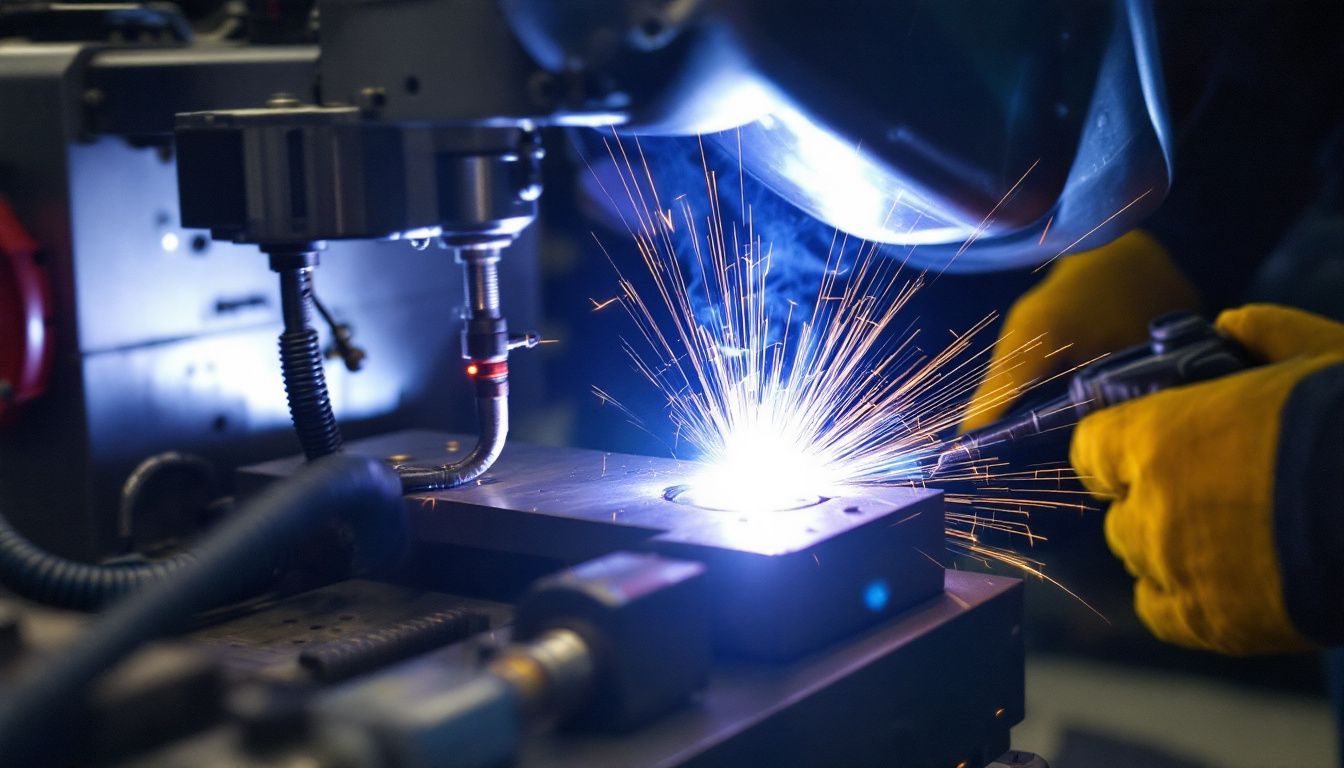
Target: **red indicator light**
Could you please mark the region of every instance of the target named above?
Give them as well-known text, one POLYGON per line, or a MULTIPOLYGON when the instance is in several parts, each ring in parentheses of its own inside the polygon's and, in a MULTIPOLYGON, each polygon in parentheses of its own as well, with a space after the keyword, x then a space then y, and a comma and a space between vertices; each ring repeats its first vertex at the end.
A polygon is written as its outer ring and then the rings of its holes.
POLYGON ((473 363, 467 366, 466 371, 469 376, 476 376, 479 370, 477 364, 473 363))

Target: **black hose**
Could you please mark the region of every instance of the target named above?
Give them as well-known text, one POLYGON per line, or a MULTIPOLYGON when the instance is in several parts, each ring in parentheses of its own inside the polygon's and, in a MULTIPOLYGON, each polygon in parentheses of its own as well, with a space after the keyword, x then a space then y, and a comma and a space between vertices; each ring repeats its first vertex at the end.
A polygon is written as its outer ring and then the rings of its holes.
MULTIPOLYGON (((138 590, 147 584, 163 580, 195 561, 193 554, 188 552, 146 563, 88 564, 69 560, 44 551, 13 528, 5 517, 0 514, 0 584, 25 597, 52 606, 82 610, 97 609, 128 593, 138 590)), ((151 457, 137 466, 124 484, 119 512, 119 529, 124 538, 127 534, 131 518, 144 488, 168 469, 184 467, 200 474, 213 489, 216 485, 213 468, 201 458, 186 454, 168 452, 151 457)))
POLYGON ((342 518, 357 525, 383 527, 395 524, 401 513, 400 484, 395 472, 376 460, 342 454, 312 462, 290 478, 269 487, 211 534, 196 551, 196 562, 180 569, 173 579, 157 582, 113 607, 62 651, 25 670, 0 700, 0 754, 7 765, 56 764, 76 740, 67 737, 92 682, 148 640, 179 630, 198 612, 234 598, 240 586, 265 578, 304 535, 331 519, 342 518))
POLYGON ((279 268, 284 330, 279 339, 281 368, 292 420, 305 456, 310 460, 337 452, 342 448, 342 437, 330 402, 318 333, 312 326, 312 292, 311 267, 279 268))
POLYGON ((185 553, 145 564, 92 565, 76 562, 45 552, 14 529, 4 517, 0 514, 0 583, 19 594, 39 602, 60 607, 87 610, 97 608, 123 595, 167 578, 194 562, 193 554, 185 553))

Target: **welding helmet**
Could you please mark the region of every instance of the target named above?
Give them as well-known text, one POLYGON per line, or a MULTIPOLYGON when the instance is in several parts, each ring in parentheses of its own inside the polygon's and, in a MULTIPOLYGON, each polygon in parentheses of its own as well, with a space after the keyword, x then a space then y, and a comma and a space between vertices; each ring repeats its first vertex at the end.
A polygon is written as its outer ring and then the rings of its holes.
POLYGON ((1163 200, 1170 183, 1171 151, 1166 103, 1150 5, 1142 0, 1110 2, 823 2, 825 8, 804 27, 778 12, 754 18, 750 51, 779 89, 771 112, 733 132, 717 134, 716 141, 739 145, 743 166, 766 185, 813 216, 851 234, 874 241, 908 245, 912 265, 957 273, 1034 265, 1062 253, 1101 245, 1132 227, 1163 200))
POLYGON ((743 169, 807 213, 862 239, 908 246, 911 264, 960 273, 1033 265, 1068 251, 1099 246, 1130 228, 1162 201, 1170 183, 1171 145, 1151 7, 1146 0, 938 0, 791 0, 748 0, 653 3, 634 0, 579 0, 562 8, 528 0, 509 0, 506 5, 521 12, 520 37, 539 60, 572 61, 622 37, 611 30, 634 29, 640 51, 607 68, 629 100, 625 130, 637 134, 705 135, 740 157, 743 169), (607 35, 597 20, 618 17, 607 35))

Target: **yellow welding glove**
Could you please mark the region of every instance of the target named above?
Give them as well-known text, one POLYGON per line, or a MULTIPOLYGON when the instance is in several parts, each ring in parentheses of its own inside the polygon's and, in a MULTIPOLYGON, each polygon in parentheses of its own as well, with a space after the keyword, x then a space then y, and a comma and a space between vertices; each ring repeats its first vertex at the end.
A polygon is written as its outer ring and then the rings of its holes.
POLYGON ((1135 230, 1098 249, 1060 258, 1041 282, 1020 297, 1007 314, 985 376, 970 401, 961 431, 978 428, 1002 417, 1017 396, 1031 384, 1107 353, 1142 342, 1147 338, 1147 322, 1154 317, 1177 309, 1198 310, 1200 303, 1198 292, 1173 263, 1165 250, 1150 234, 1135 230))
MULTIPOLYGON (((1079 423, 1071 445, 1071 461, 1090 491, 1112 499, 1104 530, 1109 546, 1136 579, 1135 604, 1138 615, 1157 637, 1177 644, 1232 654, 1280 652, 1307 647, 1306 625, 1294 625, 1299 615, 1314 617, 1324 611, 1336 627, 1344 616, 1344 605, 1305 605, 1301 614, 1286 607, 1281 551, 1307 552, 1290 558, 1291 573, 1307 573, 1306 589, 1319 597, 1327 569, 1310 562, 1311 530, 1344 532, 1344 505, 1318 492, 1302 510, 1275 509, 1288 497, 1275 483, 1297 482, 1309 461, 1292 453, 1324 440, 1344 446, 1331 423, 1338 421, 1344 386, 1344 325, 1302 311, 1268 305, 1251 305, 1220 314, 1216 326, 1268 364, 1232 376, 1160 392, 1092 414, 1079 423), (1321 382, 1320 372, 1333 378, 1333 400, 1313 414, 1293 416, 1293 433, 1284 406, 1304 399, 1294 394, 1308 378, 1321 382), (1304 527, 1288 515, 1317 517, 1304 527), (1283 537, 1304 539, 1296 545, 1283 537), (1281 442, 1291 438, 1304 446, 1281 442)), ((1335 484, 1344 467, 1329 469, 1314 473, 1335 484)), ((1337 561, 1341 555, 1331 543, 1325 559, 1337 561)), ((1331 464, 1341 448, 1329 448, 1331 464)))

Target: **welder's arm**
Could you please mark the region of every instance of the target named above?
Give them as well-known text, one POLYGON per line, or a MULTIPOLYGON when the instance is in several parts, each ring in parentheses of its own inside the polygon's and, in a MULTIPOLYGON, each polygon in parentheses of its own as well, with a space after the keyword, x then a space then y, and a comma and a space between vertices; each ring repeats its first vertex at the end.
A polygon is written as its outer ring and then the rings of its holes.
POLYGON ((1199 310, 1200 294, 1173 263, 1163 246, 1145 232, 1133 231, 1098 249, 1062 257, 1049 271, 1045 278, 1016 302, 1007 315, 993 351, 987 374, 971 400, 961 430, 976 429, 1002 417, 1025 388, 1054 374, 1147 339, 1147 322, 1154 317, 1175 310, 1199 310))
POLYGON ((1164 391, 1096 413, 1081 421, 1073 438, 1070 458, 1090 491, 1112 499, 1104 528, 1109 545, 1136 578, 1135 603, 1138 614, 1159 639, 1230 654, 1269 653, 1344 642, 1344 325, 1302 311, 1269 305, 1252 305, 1220 314, 1217 326, 1269 364, 1230 377, 1164 391))

